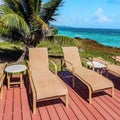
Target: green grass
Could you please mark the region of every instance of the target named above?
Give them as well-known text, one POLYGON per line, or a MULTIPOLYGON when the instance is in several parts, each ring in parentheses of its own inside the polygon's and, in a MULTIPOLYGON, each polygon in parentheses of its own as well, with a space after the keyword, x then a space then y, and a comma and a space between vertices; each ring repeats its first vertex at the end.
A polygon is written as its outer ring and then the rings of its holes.
MULTIPOLYGON (((105 59, 107 59, 108 56, 111 56, 120 55, 120 49, 118 48, 107 47, 99 44, 95 41, 93 41, 88 39, 82 40, 84 39, 72 39, 66 41, 68 42, 65 42, 65 38, 59 39, 57 38, 58 39, 53 41, 45 40, 47 41, 42 41, 36 46, 39 47, 47 47, 48 49, 49 56, 51 56, 50 59, 51 59, 57 64, 58 68, 59 71, 61 67, 61 65, 60 67, 61 62, 59 58, 56 56, 62 56, 62 50, 61 48, 65 46, 77 46, 79 49, 80 55, 82 58, 97 57, 101 57, 105 59)), ((20 43, 3 42, 1 43, 0 44, 0 62, 12 61, 13 62, 17 60, 21 55, 23 51, 22 52, 23 44, 19 42, 20 43)), ((85 65, 86 61, 86 59, 83 60, 83 65, 85 65)), ((114 61, 110 58, 109 60, 113 62, 114 61)))
POLYGON ((14 62, 15 61, 21 56, 23 51, 21 50, 23 46, 20 42, 20 44, 18 43, 4 42, 0 42, 0 62, 14 62))
POLYGON ((48 49, 49 54, 52 55, 62 55, 62 47, 65 46, 73 46, 73 43, 69 44, 71 43, 65 44, 60 44, 55 42, 45 41, 41 41, 40 44, 37 45, 37 47, 47 47, 48 49))

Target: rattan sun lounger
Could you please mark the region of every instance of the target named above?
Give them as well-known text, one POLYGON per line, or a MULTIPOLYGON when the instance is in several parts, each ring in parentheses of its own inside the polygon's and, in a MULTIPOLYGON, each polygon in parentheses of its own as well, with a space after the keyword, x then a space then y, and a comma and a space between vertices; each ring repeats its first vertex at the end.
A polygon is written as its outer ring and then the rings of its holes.
MULTIPOLYGON (((66 87, 62 81, 57 75, 57 67, 55 66, 55 73, 49 69, 49 64, 47 48, 30 48, 29 50, 29 54, 28 71, 29 77, 30 87, 29 91, 31 91, 33 99, 32 100, 32 109, 34 114, 36 111, 36 103, 40 101, 43 101, 53 99, 64 97, 65 99, 65 103, 67 107, 68 105, 68 91, 66 87)), ((50 62, 53 63, 55 65, 51 60, 50 62)))
POLYGON ((65 62, 64 67, 65 69, 72 73, 73 83, 73 88, 74 86, 74 77, 76 77, 81 81, 88 87, 89 93, 89 103, 91 103, 92 96, 92 92, 93 93, 105 90, 106 89, 110 89, 108 88, 112 89, 112 97, 114 97, 114 86, 112 82, 108 79, 97 73, 82 66, 77 47, 63 47, 62 50, 63 48, 64 60, 64 64, 65 62))
POLYGON ((2 99, 3 95, 2 96, 3 92, 2 94, 3 90, 3 83, 5 76, 4 70, 7 63, 1 63, 0 66, 0 99, 2 99))

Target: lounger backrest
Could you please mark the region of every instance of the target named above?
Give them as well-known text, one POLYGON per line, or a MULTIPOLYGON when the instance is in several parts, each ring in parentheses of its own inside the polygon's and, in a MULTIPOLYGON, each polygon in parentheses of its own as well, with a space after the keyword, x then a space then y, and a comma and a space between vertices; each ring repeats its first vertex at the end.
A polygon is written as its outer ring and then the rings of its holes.
MULTIPOLYGON (((62 47, 64 56, 64 59, 70 62, 70 64, 71 62, 73 66, 76 67, 81 67, 82 66, 79 54, 78 49, 77 47, 62 47)), ((70 65, 66 62, 66 66, 69 68, 70 65)))
POLYGON ((48 69, 49 65, 48 64, 48 55, 47 48, 30 48, 29 51, 29 58, 30 66, 32 69, 36 68, 34 69, 38 68, 43 70, 44 69, 48 69))

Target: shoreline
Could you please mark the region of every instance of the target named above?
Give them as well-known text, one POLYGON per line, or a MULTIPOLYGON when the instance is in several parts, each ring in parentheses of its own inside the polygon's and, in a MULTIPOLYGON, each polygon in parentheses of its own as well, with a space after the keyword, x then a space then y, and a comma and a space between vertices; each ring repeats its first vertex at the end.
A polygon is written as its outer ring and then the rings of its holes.
POLYGON ((120 29, 105 29, 99 28, 101 29, 95 28, 79 28, 63 27, 57 27, 58 31, 58 33, 59 35, 68 36, 72 38, 79 37, 83 39, 85 39, 89 38, 98 42, 99 43, 104 45, 107 46, 120 48, 120 29))
POLYGON ((98 44, 99 46, 104 47, 111 48, 120 49, 120 47, 117 47, 104 45, 100 43, 95 40, 88 38, 86 38, 74 37, 74 39, 80 40, 84 40, 82 41, 87 40, 88 40, 94 43, 94 44, 98 44))
POLYGON ((120 56, 120 48, 107 46, 101 44, 94 40, 88 38, 84 39, 80 38, 78 38, 74 40, 79 40, 77 41, 81 43, 81 45, 77 47, 79 47, 79 48, 84 50, 85 51, 80 54, 84 57, 100 57, 100 56, 104 58, 105 60, 107 57, 114 56, 120 56))

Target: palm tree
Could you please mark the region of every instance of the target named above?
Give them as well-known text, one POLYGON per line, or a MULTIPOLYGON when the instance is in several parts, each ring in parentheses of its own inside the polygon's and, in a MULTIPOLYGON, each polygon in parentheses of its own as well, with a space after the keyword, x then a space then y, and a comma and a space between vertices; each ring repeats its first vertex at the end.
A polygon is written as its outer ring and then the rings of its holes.
POLYGON ((46 33, 49 33, 49 29, 50 21, 52 20, 56 20, 53 18, 56 14, 55 13, 59 6, 60 7, 62 3, 62 0, 51 0, 43 4, 42 0, 4 0, 4 5, 1 5, 0 8, 0 34, 3 36, 8 38, 12 38, 12 40, 19 40, 23 42, 26 46, 26 48, 30 47, 34 47, 38 44, 40 40, 46 37, 46 33))

